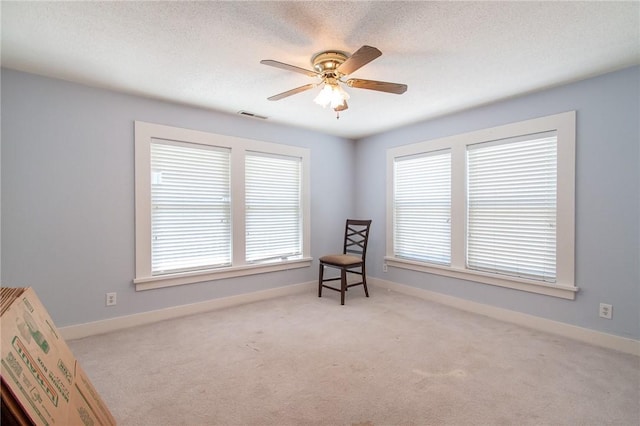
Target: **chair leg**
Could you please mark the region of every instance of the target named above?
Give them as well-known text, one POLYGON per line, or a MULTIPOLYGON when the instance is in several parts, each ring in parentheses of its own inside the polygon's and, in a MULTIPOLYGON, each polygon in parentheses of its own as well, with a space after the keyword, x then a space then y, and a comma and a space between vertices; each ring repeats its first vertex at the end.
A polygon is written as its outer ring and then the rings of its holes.
POLYGON ((324 266, 325 265, 321 264, 319 266, 319 280, 318 293, 318 297, 322 297, 322 288, 323 278, 324 266))
POLYGON ((366 275, 365 268, 363 265, 362 270, 362 279, 363 285, 365 292, 366 297, 369 297, 369 295, 366 280, 366 275))
POLYGON ((347 288, 347 284, 346 271, 345 269, 341 269, 341 305, 344 305, 345 299, 345 293, 347 288))

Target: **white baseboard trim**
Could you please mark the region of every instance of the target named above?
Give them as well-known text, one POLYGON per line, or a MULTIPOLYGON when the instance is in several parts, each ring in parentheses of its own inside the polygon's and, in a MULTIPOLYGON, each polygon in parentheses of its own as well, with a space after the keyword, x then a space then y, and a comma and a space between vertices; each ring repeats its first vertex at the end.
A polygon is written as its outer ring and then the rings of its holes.
POLYGON ((496 307, 451 296, 371 277, 367 281, 375 286, 411 296, 431 301, 462 310, 486 316, 503 321, 565 337, 606 348, 634 355, 640 356, 640 341, 580 327, 531 315, 496 307))
MULTIPOLYGON (((606 348, 638 356, 640 357, 640 341, 580 327, 531 315, 492 306, 422 289, 375 278, 370 276, 367 282, 376 287, 431 301, 469 312, 475 313, 503 321, 554 334, 606 348)), ((166 320, 245 304, 273 298, 297 294, 312 290, 317 284, 316 280, 293 285, 184 305, 92 322, 58 328, 65 340, 72 340, 166 320)))
POLYGON ((317 282, 313 281, 255 292, 204 301, 192 304, 183 305, 125 316, 59 328, 60 332, 65 340, 72 340, 152 323, 164 320, 177 318, 189 315, 207 312, 254 302, 306 292, 317 286, 317 282))

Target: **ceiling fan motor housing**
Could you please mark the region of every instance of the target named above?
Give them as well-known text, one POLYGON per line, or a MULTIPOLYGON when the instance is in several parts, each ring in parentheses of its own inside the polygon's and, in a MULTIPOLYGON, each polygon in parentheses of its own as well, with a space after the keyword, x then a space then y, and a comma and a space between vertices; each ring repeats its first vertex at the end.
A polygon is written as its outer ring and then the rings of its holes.
POLYGON ((324 76, 338 77, 337 68, 349 57, 346 53, 338 51, 324 51, 312 56, 311 63, 316 71, 324 76))

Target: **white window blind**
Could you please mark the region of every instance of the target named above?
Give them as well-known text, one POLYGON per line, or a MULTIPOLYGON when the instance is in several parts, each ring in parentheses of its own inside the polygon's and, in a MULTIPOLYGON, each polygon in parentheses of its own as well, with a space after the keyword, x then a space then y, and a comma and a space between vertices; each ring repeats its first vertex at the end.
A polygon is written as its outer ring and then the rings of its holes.
POLYGON ((159 275, 176 272, 209 269, 231 264, 230 177, 230 150, 222 148, 153 139, 151 145, 151 243, 152 275, 159 275))
POLYGON ((394 166, 394 199, 393 203, 394 227, 394 255, 401 258, 447 265, 451 263, 451 154, 448 150, 438 152, 396 159, 394 166))
POLYGON ((556 282, 556 210, 557 188, 557 138, 555 133, 523 137, 516 139, 469 145, 467 152, 468 230, 467 247, 467 267, 472 269, 549 282, 556 282))
POLYGON ((302 209, 302 158, 248 152, 245 158, 245 191, 246 261, 251 263, 302 257, 303 214, 302 209))

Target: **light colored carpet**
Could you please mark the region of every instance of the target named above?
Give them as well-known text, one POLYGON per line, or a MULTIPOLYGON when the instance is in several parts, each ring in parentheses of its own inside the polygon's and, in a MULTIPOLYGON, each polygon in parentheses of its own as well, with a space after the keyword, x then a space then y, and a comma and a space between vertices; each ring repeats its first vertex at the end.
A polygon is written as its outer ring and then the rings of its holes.
POLYGON ((120 425, 545 425, 640 425, 640 358, 547 334, 377 288, 370 289, 372 298, 366 299, 360 286, 348 291, 346 306, 339 306, 339 294, 326 289, 322 299, 310 293, 265 301, 68 342, 120 425))

